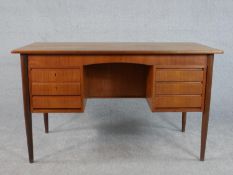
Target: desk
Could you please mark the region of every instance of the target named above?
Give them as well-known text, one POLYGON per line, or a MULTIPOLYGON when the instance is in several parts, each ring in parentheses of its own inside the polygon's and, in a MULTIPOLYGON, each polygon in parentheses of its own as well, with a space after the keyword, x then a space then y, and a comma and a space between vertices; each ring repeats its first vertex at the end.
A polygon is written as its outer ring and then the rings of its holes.
POLYGON ((87 98, 122 97, 141 97, 146 98, 150 107, 152 112, 182 112, 182 131, 185 132, 186 116, 186 112, 202 112, 201 144, 200 159, 204 161, 208 126, 209 115, 214 54, 218 54, 223 53, 223 51, 194 43, 35 43, 13 50, 12 53, 19 53, 21 60, 22 80, 24 108, 24 114, 29 158, 29 162, 34 162, 33 149, 32 120, 32 113, 44 113, 45 132, 48 133, 48 113, 79 112, 83 112, 85 108, 85 103, 87 98))

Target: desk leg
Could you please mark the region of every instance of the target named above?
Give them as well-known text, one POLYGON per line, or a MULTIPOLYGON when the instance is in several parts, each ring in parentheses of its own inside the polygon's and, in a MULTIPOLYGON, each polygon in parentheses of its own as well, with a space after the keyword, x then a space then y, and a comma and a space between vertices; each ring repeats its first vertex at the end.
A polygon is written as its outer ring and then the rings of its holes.
POLYGON ((182 132, 185 132, 186 122, 186 112, 182 112, 182 132))
POLYGON ((33 143, 32 126, 32 116, 30 108, 30 102, 29 87, 28 70, 28 59, 27 55, 21 55, 21 64, 22 82, 23 97, 24 107, 24 112, 25 124, 27 140, 28 152, 29 158, 29 162, 32 163, 33 163, 34 159, 33 152, 33 143))
POLYGON ((209 55, 207 61, 207 69, 206 80, 206 84, 205 101, 204 110, 202 114, 202 120, 201 137, 201 143, 200 160, 204 162, 205 156, 206 143, 207 137, 208 128, 209 114, 210 109, 211 91, 212 81, 213 63, 214 59, 213 55, 209 55))
POLYGON ((49 131, 49 125, 48 121, 49 123, 48 118, 48 113, 44 113, 44 123, 45 129, 45 133, 48 133, 49 131))

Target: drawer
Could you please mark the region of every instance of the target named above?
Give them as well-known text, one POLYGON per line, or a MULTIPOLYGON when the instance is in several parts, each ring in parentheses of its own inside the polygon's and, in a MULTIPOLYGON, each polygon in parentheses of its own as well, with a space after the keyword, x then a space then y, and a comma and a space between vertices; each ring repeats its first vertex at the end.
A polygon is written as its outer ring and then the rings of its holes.
POLYGON ((69 55, 29 55, 28 63, 30 68, 79 68, 82 62, 82 58, 81 56, 69 55))
POLYGON ((196 81, 198 82, 203 81, 204 73, 202 69, 157 69, 155 75, 155 80, 158 81, 196 81))
POLYGON ((80 80, 80 69, 32 69, 31 72, 31 81, 34 82, 79 82, 80 80))
POLYGON ((155 108, 201 108, 202 102, 202 96, 198 95, 162 95, 160 96, 156 96, 155 99, 155 108))
POLYGON ((35 109, 54 109, 58 108, 63 109, 80 108, 81 108, 81 97, 79 96, 33 96, 32 99, 32 107, 35 109))
POLYGON ((202 94, 202 90, 203 86, 202 83, 198 82, 157 82, 155 86, 155 94, 165 95, 168 94, 172 95, 177 94, 189 95, 202 94))
POLYGON ((31 86, 31 91, 32 95, 80 95, 80 83, 41 83, 33 82, 31 86))

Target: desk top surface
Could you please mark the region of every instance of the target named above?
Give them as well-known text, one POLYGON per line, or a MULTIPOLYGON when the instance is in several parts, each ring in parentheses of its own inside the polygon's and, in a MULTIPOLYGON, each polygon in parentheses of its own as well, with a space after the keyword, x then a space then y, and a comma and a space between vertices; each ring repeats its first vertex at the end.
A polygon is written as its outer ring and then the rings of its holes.
POLYGON ((216 49, 200 44, 196 43, 178 42, 165 42, 163 43, 147 42, 93 42, 36 42, 14 50, 13 49, 12 53, 28 54, 220 54, 224 51, 216 49))

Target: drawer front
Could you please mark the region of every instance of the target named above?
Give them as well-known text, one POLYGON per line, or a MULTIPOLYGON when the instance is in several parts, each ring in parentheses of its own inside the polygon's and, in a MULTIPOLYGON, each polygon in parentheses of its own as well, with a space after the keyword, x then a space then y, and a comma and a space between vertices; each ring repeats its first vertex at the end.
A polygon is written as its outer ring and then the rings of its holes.
POLYGON ((81 97, 79 96, 33 96, 32 99, 32 105, 34 109, 54 109, 58 108, 62 109, 66 109, 81 108, 81 97))
POLYGON ((197 81, 198 82, 203 81, 203 75, 204 77, 203 70, 201 69, 160 69, 156 70, 156 81, 195 81, 193 82, 197 81))
POLYGON ((80 80, 80 69, 32 69, 31 72, 31 81, 34 82, 79 82, 80 80))
POLYGON ((80 95, 80 83, 41 83, 34 82, 31 86, 31 91, 32 95, 80 95))
POLYGON ((82 56, 66 55, 29 55, 28 63, 30 68, 79 68, 82 62, 82 56))
POLYGON ((157 82, 155 86, 155 94, 158 95, 166 95, 170 94, 173 95, 177 94, 188 95, 202 94, 202 89, 203 87, 201 82, 157 82))
POLYGON ((155 99, 155 107, 158 108, 200 108, 202 104, 202 97, 198 95, 164 95, 162 96, 156 96, 155 99))

